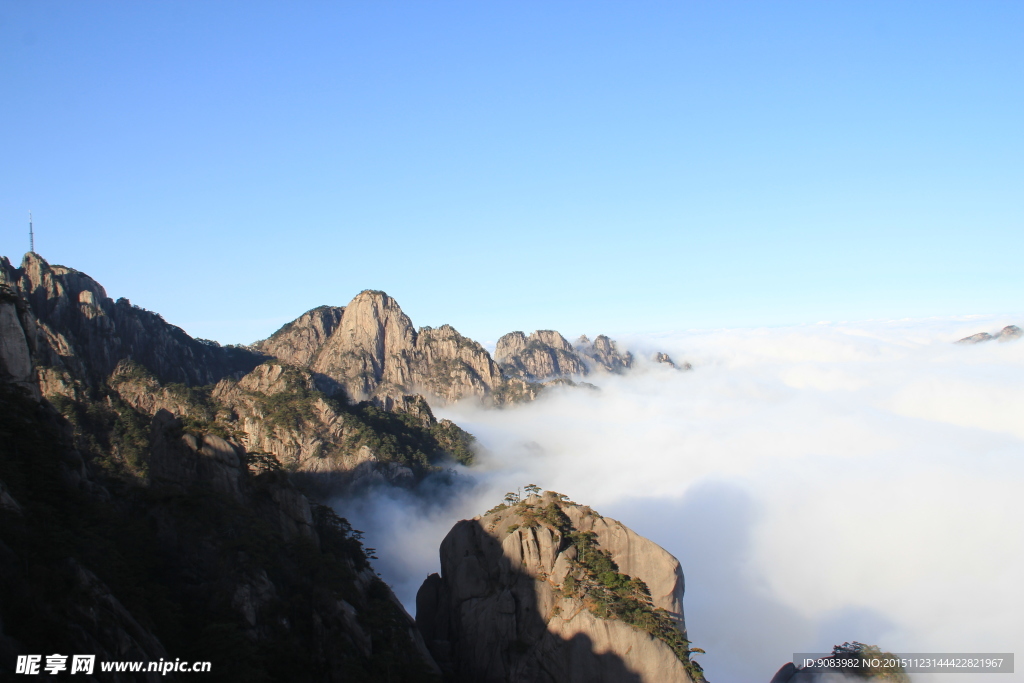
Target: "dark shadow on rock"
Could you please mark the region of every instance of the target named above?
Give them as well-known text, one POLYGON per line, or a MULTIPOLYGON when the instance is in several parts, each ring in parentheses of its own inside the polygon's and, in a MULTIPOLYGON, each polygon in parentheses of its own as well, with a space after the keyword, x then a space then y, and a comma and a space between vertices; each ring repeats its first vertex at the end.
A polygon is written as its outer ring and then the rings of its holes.
POLYGON ((429 649, 448 680, 457 683, 640 683, 642 678, 613 653, 596 653, 590 638, 583 633, 564 639, 548 631, 545 617, 536 599, 535 578, 513 568, 500 543, 475 520, 463 520, 456 524, 441 545, 442 575, 431 574, 418 592, 416 622, 429 649))

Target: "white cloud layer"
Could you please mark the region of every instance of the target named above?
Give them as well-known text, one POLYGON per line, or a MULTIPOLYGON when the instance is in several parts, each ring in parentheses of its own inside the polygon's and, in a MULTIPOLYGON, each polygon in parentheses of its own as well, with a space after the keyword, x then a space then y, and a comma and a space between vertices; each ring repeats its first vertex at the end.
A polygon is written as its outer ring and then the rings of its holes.
MULTIPOLYGON (((439 411, 476 435, 487 450, 472 474, 476 485, 429 504, 407 492, 338 504, 382 556, 377 566, 412 612, 416 588, 429 571, 438 571, 438 545, 455 520, 476 515, 499 502, 504 492, 531 482, 570 495, 656 541, 680 559, 687 579, 686 618, 691 639, 708 653, 702 661, 713 683, 765 682, 796 652, 829 651, 834 644, 857 639, 896 652, 1012 652, 1024 639, 1024 532, 1024 342, 954 346, 953 340, 981 330, 994 331, 1013 320, 965 319, 820 325, 790 328, 682 333, 627 340, 632 348, 658 349, 695 364, 691 373, 647 363, 629 375, 589 377, 602 391, 556 390, 537 402, 512 409, 486 411, 458 405, 439 411)), ((966 675, 915 676, 915 680, 955 683, 966 675)))

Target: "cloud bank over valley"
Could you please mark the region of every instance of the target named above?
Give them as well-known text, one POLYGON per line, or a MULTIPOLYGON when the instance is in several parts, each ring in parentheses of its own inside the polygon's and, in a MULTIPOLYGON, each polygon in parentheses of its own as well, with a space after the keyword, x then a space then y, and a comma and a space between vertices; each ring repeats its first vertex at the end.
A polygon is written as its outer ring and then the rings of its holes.
POLYGON ((678 333, 626 340, 633 349, 656 348, 693 363, 695 370, 683 373, 661 364, 645 363, 629 374, 588 377, 601 391, 560 388, 533 403, 502 410, 483 410, 460 404, 436 411, 474 433, 484 448, 465 488, 442 488, 440 497, 399 491, 347 503, 341 508, 381 551, 380 570, 412 612, 416 589, 428 572, 438 571, 437 546, 455 520, 484 512, 510 491, 530 482, 563 493, 617 519, 679 557, 687 577, 686 618, 691 640, 709 653, 702 659, 711 680, 764 682, 795 652, 827 651, 847 639, 873 643, 895 652, 1009 652, 1024 638, 1019 615, 1024 595, 1018 579, 1024 572, 1024 506, 1018 493, 1024 480, 1024 343, 956 345, 952 341, 982 329, 997 329, 1013 320, 974 318, 678 333))

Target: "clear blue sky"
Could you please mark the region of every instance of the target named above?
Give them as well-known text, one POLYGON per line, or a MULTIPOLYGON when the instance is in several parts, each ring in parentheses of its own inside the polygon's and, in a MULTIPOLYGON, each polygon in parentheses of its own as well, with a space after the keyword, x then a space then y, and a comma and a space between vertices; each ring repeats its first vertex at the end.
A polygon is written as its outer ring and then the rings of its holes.
POLYGON ((411 2, 61 2, 0 0, 0 253, 18 261, 27 247, 27 211, 34 212, 39 254, 97 277, 112 296, 125 296, 194 334, 228 343, 252 341, 315 305, 344 303, 364 287, 389 291, 419 326, 449 323, 485 342, 509 330, 554 327, 568 334, 794 323, 828 320, 1024 311, 1021 263, 1024 218, 1024 2, 411 2))

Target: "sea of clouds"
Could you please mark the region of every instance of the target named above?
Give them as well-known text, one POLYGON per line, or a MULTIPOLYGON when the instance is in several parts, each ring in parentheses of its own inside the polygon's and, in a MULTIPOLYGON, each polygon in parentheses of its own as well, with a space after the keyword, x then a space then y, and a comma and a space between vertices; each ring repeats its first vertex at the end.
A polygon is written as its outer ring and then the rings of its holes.
MULTIPOLYGON (((680 560, 686 576, 685 612, 689 634, 712 683, 764 683, 796 652, 826 652, 843 641, 867 642, 893 652, 1012 652, 1024 638, 1024 342, 955 345, 952 341, 979 331, 994 332, 1015 318, 980 318, 823 324, 799 327, 685 332, 619 339, 642 360, 631 374, 588 376, 601 390, 558 388, 533 403, 502 410, 486 410, 460 404, 435 411, 476 435, 482 447, 477 466, 461 472, 462 486, 428 484, 417 492, 393 490, 335 504, 379 551, 378 570, 413 613, 416 589, 429 572, 439 571, 438 544, 456 520, 480 514, 500 501, 505 493, 532 482, 589 505, 662 545, 680 560), (656 349, 694 365, 688 373, 643 360, 656 349)), ((916 675, 913 680, 955 683, 972 675, 916 675)), ((1024 680, 1018 675, 1000 675, 998 680, 1024 680)))

